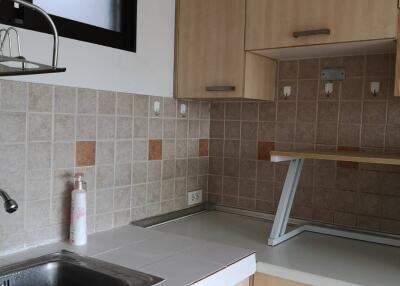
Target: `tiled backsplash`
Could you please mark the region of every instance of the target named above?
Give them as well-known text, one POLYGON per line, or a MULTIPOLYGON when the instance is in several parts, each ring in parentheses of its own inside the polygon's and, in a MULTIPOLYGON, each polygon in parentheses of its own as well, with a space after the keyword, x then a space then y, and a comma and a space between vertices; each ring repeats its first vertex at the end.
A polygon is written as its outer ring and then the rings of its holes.
MULTIPOLYGON (((274 164, 269 161, 269 150, 295 149, 310 150, 320 149, 359 150, 369 152, 400 152, 400 100, 393 97, 393 55, 372 55, 279 62, 279 92, 274 103, 258 102, 214 102, 211 107, 209 200, 219 204, 270 213, 275 213, 287 170, 288 164, 274 164), (320 69, 327 67, 344 67, 346 71, 346 80, 334 83, 334 91, 329 97, 324 94, 324 83, 320 79, 320 69), (375 98, 370 91, 370 81, 379 81, 381 90, 375 98), (292 96, 285 98, 282 92, 283 86, 292 86, 292 96)), ((323 161, 307 161, 304 167, 291 216, 297 218, 391 233, 400 234, 400 168, 393 166, 386 166, 323 161)))
POLYGON ((88 222, 89 232, 99 231, 126 224, 131 221, 187 207, 186 191, 201 188, 206 192, 208 167, 209 103, 203 102, 188 102, 188 113, 185 118, 178 113, 176 99, 101 91, 9 81, 0 81, 0 186, 19 202, 20 208, 16 213, 10 215, 0 209, 0 253, 10 252, 46 242, 65 238, 68 230, 71 185, 74 172, 82 171, 88 183, 88 222), (153 113, 153 103, 157 99, 161 104, 161 115, 153 113))

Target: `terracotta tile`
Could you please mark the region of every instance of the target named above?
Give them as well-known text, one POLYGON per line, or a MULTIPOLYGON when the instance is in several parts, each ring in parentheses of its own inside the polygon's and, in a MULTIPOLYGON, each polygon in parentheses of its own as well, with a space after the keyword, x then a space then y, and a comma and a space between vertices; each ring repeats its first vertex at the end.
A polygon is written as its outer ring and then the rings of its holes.
POLYGON ((225 108, 225 119, 228 120, 240 120, 241 116, 241 103, 239 102, 227 102, 225 108))
POLYGON ((259 143, 258 141, 258 160, 262 160, 269 161, 270 159, 270 152, 275 150, 275 143, 273 142, 264 142, 260 141, 259 143))
POLYGON ((295 80, 281 80, 283 81, 279 81, 278 88, 278 101, 287 100, 287 101, 291 101, 296 100, 297 96, 297 81, 295 80), (283 95, 283 88, 286 86, 290 86, 291 88, 291 95, 287 97, 283 95))
POLYGON ((369 124, 367 125, 363 125, 362 129, 361 144, 362 147, 383 147, 384 143, 385 124, 384 126, 383 124, 377 125, 373 125, 369 124))
POLYGON ((296 79, 298 75, 298 61, 282 61, 280 62, 279 63, 279 78, 282 79, 296 79))
POLYGON ((344 100, 358 100, 362 99, 363 95, 363 78, 348 78, 342 82, 341 99, 344 100))
POLYGON ((297 122, 315 122, 316 120, 316 102, 314 101, 300 101, 298 102, 297 111, 297 122))
MULTIPOLYGON (((356 169, 360 166, 359 165, 357 162, 337 161, 337 167, 345 168, 349 168, 356 169)), ((359 152, 359 148, 358 147, 342 146, 338 146, 338 151, 356 152, 359 152)))
POLYGON ((345 101, 340 103, 340 110, 339 121, 342 123, 346 123, 357 124, 361 123, 361 116, 362 106, 361 101, 345 101))
POLYGON ((209 140, 207 139, 199 139, 199 157, 204 157, 208 156, 209 152, 209 140))
POLYGON ((337 122, 338 118, 339 110, 339 106, 338 102, 332 102, 324 101, 318 103, 318 121, 321 122, 337 122))
POLYGON ((282 102, 278 102, 278 106, 277 121, 280 122, 294 122, 296 117, 296 102, 284 101, 280 101, 282 102))
POLYGON ((383 102, 364 102, 363 111, 363 122, 367 124, 385 124, 386 122, 386 108, 387 104, 384 100, 383 102))
POLYGON ((345 56, 347 57, 343 57, 343 67, 345 68, 347 77, 359 76, 363 76, 364 75, 365 65, 365 56, 345 56))
POLYGON ((149 160, 161 160, 162 158, 162 140, 149 140, 149 157, 148 155, 149 160))
POLYGON ((302 79, 318 79, 319 77, 319 59, 309 59, 305 60, 300 60, 299 65, 299 78, 302 79))
POLYGON ((366 75, 369 76, 388 76, 389 70, 389 56, 386 54, 379 54, 377 55, 368 55, 366 59, 366 75))
POLYGON ((357 124, 341 124, 339 125, 338 134, 338 144, 344 146, 348 146, 359 147, 360 145, 360 136, 361 126, 357 124))
POLYGON ((260 102, 259 105, 259 121, 275 121, 276 110, 276 106, 275 102, 260 102))
POLYGON ((95 156, 96 152, 96 142, 94 141, 77 141, 76 144, 76 165, 77 167, 86 166, 90 166, 95 165, 96 160, 95 156))
POLYGON ((256 102, 243 102, 242 105, 242 109, 241 118, 242 120, 257 121, 258 119, 258 103, 256 102))

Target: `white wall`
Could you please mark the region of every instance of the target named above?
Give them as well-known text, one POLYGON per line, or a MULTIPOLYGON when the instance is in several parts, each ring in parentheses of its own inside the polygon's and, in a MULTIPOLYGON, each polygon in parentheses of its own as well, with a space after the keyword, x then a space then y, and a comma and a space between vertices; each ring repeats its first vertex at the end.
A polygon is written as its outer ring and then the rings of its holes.
MULTIPOLYGON (((14 80, 88 88, 171 97, 173 93, 174 36, 175 0, 138 0, 137 52, 133 53, 65 38, 60 38, 59 66, 67 67, 67 73, 4 78, 14 80)), ((30 60, 46 63, 51 63, 52 40, 50 35, 20 29, 21 43, 23 55, 30 60)))

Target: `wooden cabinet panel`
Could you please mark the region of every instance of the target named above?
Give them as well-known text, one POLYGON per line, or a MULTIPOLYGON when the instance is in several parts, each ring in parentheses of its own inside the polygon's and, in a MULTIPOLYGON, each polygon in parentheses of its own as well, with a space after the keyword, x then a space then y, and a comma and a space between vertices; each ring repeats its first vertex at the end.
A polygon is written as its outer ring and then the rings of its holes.
POLYGON ((311 286, 305 284, 293 281, 280 278, 260 273, 256 273, 254 277, 254 285, 252 286, 311 286))
POLYGON ((246 52, 245 82, 244 94, 244 98, 248 99, 269 100, 274 100, 275 91, 276 83, 276 72, 277 66, 276 61, 269 59, 269 58, 254 54, 250 52, 246 52))
POLYGON ((400 97, 400 18, 399 16, 398 22, 397 41, 396 53, 395 70, 395 76, 394 81, 395 79, 394 86, 395 90, 394 91, 394 96, 396 97, 400 97))
POLYGON ((246 15, 246 50, 263 49, 332 43, 369 40, 376 39, 395 38, 397 29, 397 17, 398 13, 397 0, 247 0, 246 15), (329 29, 331 34, 294 37, 293 32, 329 29))
POLYGON ((178 98, 238 98, 243 96, 244 62, 245 0, 183 0, 177 2, 177 35, 175 85, 175 92, 178 98), (215 91, 206 91, 207 87, 215 91))

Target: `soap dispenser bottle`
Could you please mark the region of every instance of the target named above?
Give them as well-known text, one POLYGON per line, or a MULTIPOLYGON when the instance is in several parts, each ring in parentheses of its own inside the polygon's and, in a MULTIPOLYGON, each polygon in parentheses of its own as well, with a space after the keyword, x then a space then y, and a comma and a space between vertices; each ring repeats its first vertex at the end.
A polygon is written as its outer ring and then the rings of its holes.
POLYGON ((76 173, 74 179, 74 189, 71 196, 71 210, 70 233, 70 243, 77 246, 84 245, 87 243, 87 214, 86 191, 86 182, 83 181, 84 173, 76 173))

